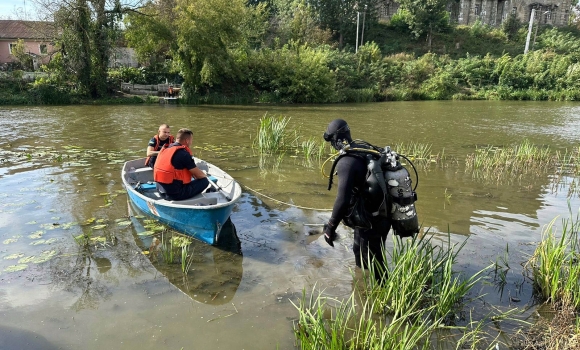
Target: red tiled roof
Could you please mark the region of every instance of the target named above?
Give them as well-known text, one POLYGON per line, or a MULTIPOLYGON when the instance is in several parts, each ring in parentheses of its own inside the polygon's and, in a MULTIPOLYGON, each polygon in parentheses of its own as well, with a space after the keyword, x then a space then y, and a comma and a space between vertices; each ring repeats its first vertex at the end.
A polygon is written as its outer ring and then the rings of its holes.
POLYGON ((29 21, 11 20, 0 20, 0 39, 45 39, 54 37, 53 33, 55 33, 54 23, 52 22, 29 21))

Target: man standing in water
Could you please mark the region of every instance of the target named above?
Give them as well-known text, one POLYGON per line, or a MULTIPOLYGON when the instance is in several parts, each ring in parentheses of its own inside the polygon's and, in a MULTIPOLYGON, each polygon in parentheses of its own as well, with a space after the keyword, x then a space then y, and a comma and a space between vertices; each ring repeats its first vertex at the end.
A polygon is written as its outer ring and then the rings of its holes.
MULTIPOLYGON (((198 168, 193 160, 190 148, 192 143, 193 135, 192 131, 188 129, 180 129, 176 136, 176 141, 166 147, 162 148, 157 157, 154 168, 154 179, 157 185, 157 189, 163 198, 169 200, 184 200, 195 196, 200 193, 209 186, 209 182, 205 173, 198 168)), ((208 191, 215 191, 211 187, 208 191)))
MULTIPOLYGON (((374 211, 371 207, 373 201, 367 193, 367 159, 363 156, 359 156, 353 153, 349 153, 337 159, 336 169, 339 180, 337 195, 331 217, 324 227, 324 236, 327 243, 334 247, 334 241, 337 237, 336 229, 341 220, 346 219, 345 224, 354 229, 354 236, 353 251, 357 267, 368 268, 370 264, 369 258, 375 262, 375 277, 380 280, 385 269, 383 249, 391 224, 389 219, 383 216, 374 216, 370 214, 374 211), (361 199, 365 205, 360 205, 361 199), (367 218, 361 221, 360 217, 367 218)), ((325 141, 329 142, 337 151, 346 147, 355 148, 368 148, 363 144, 358 144, 352 140, 349 127, 346 121, 337 118, 329 124, 324 135, 325 141)))
POLYGON ((168 124, 160 124, 157 135, 151 138, 148 144, 147 151, 147 158, 144 164, 153 168, 158 154, 163 146, 176 142, 170 132, 170 128, 168 124))

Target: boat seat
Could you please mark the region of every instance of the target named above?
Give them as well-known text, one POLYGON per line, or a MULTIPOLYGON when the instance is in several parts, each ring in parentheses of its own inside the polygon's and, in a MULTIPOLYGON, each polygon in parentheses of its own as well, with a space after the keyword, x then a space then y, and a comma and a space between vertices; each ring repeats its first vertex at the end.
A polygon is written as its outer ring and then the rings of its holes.
POLYGON ((184 200, 174 201, 169 201, 170 203, 175 204, 185 205, 200 206, 214 205, 218 203, 218 198, 214 196, 205 196, 205 194, 201 197, 198 196, 184 200))
POLYGON ((153 181, 153 169, 149 167, 144 167, 133 170, 129 173, 129 177, 133 180, 137 182, 145 183, 151 181, 153 181))

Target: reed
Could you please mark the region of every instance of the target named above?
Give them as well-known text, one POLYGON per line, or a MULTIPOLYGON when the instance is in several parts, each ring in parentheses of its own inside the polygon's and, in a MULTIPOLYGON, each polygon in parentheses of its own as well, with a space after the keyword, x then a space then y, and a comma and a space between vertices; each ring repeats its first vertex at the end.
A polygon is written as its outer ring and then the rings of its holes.
POLYGON ((170 264, 174 263, 175 259, 175 254, 176 252, 173 245, 173 241, 170 239, 166 240, 164 235, 162 232, 161 247, 161 252, 162 258, 165 263, 170 264))
POLYGON ((466 158, 466 167, 467 171, 472 171, 475 177, 480 177, 487 180, 494 180, 498 181, 507 178, 513 178, 515 174, 521 175, 524 174, 541 175, 552 169, 560 162, 558 153, 553 154, 548 147, 540 147, 533 145, 529 140, 525 140, 518 144, 507 147, 488 146, 483 148, 476 149, 475 153, 469 154, 466 158))
POLYGON ((387 322, 373 317, 377 304, 367 301, 359 305, 354 291, 346 302, 340 303, 336 299, 325 297, 321 293, 315 294, 314 291, 308 299, 304 291, 299 305, 293 304, 299 312, 299 319, 294 325, 295 335, 300 344, 301 349, 307 350, 322 349, 330 350, 355 349, 391 349, 408 350, 427 347, 430 343, 429 335, 438 327, 438 323, 425 320, 410 313, 405 315, 407 317, 394 318, 387 322))
POLYGON ((382 284, 376 279, 375 266, 371 265, 368 276, 370 288, 369 296, 377 302, 384 313, 398 318, 406 312, 419 312, 425 309, 432 310, 431 319, 441 319, 448 323, 453 323, 457 314, 461 310, 463 298, 482 277, 483 272, 490 268, 486 267, 471 277, 464 277, 452 270, 456 261, 457 255, 466 243, 452 245, 449 236, 447 246, 437 246, 432 243, 432 234, 412 239, 395 239, 392 253, 385 256, 388 279, 382 284))
POLYGON ((557 236, 555 226, 556 217, 543 229, 542 240, 527 263, 526 267, 534 284, 534 292, 539 298, 552 304, 573 307, 576 311, 580 310, 580 266, 577 261, 580 254, 578 243, 578 230, 580 226, 577 219, 562 220, 562 226, 561 233, 557 236))
POLYGON ((441 162, 444 158, 444 152, 433 154, 432 148, 432 144, 425 144, 417 142, 410 142, 408 143, 401 143, 395 144, 394 149, 397 153, 405 156, 415 164, 418 165, 426 166, 432 163, 437 163, 441 162))
MULTIPOLYGON (((304 158, 307 162, 309 162, 318 155, 318 150, 320 146, 319 147, 317 140, 313 137, 311 137, 306 140, 302 142, 301 147, 304 158)), ((320 157, 317 158, 320 159, 320 157)))
POLYGON ((260 120, 260 124, 258 130, 257 135, 253 142, 253 147, 257 149, 260 154, 271 154, 280 152, 295 147, 298 139, 297 133, 287 130, 287 128, 290 118, 279 116, 276 117, 265 114, 260 120))
POLYGON ((466 279, 453 271, 457 255, 465 243, 458 245, 435 246, 432 241, 433 235, 418 238, 405 240, 396 238, 393 253, 384 261, 390 261, 385 271, 377 271, 388 275, 387 279, 381 279, 382 283, 376 278, 376 267, 372 264, 369 272, 364 275, 364 287, 361 296, 355 290, 345 302, 324 296, 321 292, 312 292, 308 298, 305 291, 297 307, 299 318, 294 327, 296 337, 302 349, 429 349, 436 330, 446 329, 461 330, 458 343, 464 344, 478 344, 487 337, 483 327, 483 322, 465 327, 449 327, 445 324, 453 324, 462 309, 462 301, 475 283, 479 281, 488 267, 466 279))
POLYGON ((186 275, 188 274, 189 270, 190 270, 194 259, 193 258, 193 250, 191 254, 189 254, 189 244, 187 245, 182 245, 181 250, 181 266, 182 272, 186 275))

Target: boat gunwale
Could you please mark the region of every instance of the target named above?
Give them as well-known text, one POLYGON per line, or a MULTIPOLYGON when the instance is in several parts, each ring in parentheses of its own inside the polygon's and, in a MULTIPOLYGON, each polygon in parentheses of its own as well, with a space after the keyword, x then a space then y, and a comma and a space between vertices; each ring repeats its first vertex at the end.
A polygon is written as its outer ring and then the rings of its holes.
MULTIPOLYGON (((240 199, 242 192, 241 185, 230 175, 215 165, 204 160, 204 162, 220 171, 224 174, 230 177, 233 182, 232 188, 234 197, 229 202, 206 205, 202 206, 190 204, 181 204, 165 200, 167 199, 154 199, 146 196, 139 192, 129 183, 127 178, 129 173, 126 169, 128 163, 140 159, 135 159, 124 162, 122 170, 122 178, 123 184, 128 192, 130 191, 145 201, 154 203, 163 206, 175 208, 197 210, 205 210, 218 209, 230 206, 236 203, 240 199), (240 191, 237 191, 238 187, 240 191)), ((202 161, 200 160, 202 159, 196 158, 194 159, 202 161)), ((185 199, 189 200, 196 197, 185 199)), ((140 158, 144 160, 146 158, 140 158)))

